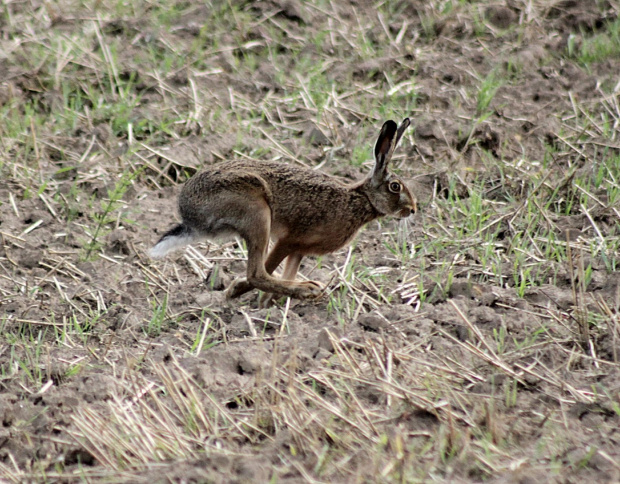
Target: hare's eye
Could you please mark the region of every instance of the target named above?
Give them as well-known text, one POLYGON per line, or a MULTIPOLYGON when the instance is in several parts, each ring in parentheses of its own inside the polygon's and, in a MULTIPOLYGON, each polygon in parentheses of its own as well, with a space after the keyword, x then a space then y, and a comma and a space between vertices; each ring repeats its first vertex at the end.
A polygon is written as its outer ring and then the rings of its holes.
POLYGON ((398 182, 394 181, 389 184, 389 190, 394 193, 399 193, 401 190, 401 184, 398 182))

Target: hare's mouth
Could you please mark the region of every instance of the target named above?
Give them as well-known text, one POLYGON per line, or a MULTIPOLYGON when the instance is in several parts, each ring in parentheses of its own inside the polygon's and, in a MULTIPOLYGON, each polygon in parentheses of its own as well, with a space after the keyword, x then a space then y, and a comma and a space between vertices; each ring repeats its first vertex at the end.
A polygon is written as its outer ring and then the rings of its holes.
POLYGON ((415 206, 413 207, 406 207, 400 210, 394 214, 395 217, 399 219, 405 219, 415 214, 416 212, 416 208, 415 206))

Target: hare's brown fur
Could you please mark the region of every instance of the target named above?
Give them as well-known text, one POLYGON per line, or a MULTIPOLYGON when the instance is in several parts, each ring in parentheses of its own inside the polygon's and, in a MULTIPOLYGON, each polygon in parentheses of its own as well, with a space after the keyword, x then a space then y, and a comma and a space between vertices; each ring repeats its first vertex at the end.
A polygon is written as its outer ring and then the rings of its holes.
POLYGON ((415 211, 415 201, 407 188, 387 171, 387 165, 398 140, 409 123, 406 119, 398 130, 393 122, 386 122, 375 147, 377 162, 372 174, 360 182, 346 184, 333 177, 313 170, 270 161, 257 162, 244 160, 223 162, 207 168, 197 174, 185 184, 179 198, 179 206, 182 223, 165 234, 152 251, 153 256, 163 255, 169 250, 167 238, 184 237, 183 244, 198 238, 213 238, 226 234, 237 234, 246 241, 248 252, 247 279, 235 281, 228 290, 229 297, 236 297, 254 288, 270 293, 300 297, 312 297, 320 294, 321 286, 314 281, 302 282, 294 280, 303 256, 325 254, 335 251, 349 242, 363 225, 386 214, 404 217, 415 211), (283 277, 279 280, 270 274, 286 259, 283 277), (270 238, 275 242, 268 256, 267 251, 270 238), (401 187, 396 193, 391 189, 396 186, 401 187))

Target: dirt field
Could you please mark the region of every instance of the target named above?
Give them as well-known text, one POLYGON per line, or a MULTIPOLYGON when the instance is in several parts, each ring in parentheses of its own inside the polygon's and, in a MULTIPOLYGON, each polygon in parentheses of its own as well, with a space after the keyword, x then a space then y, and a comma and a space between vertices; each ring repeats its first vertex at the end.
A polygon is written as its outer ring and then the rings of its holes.
POLYGON ((558 0, 351 2, 316 0, 114 2, 8 0, 0 8, 0 482, 360 482, 620 482, 620 205, 620 5, 614 0, 558 0), (257 291, 228 302, 222 289, 245 272, 245 248, 237 242, 192 247, 160 261, 151 261, 145 252, 176 220, 176 196, 182 183, 202 167, 229 158, 266 159, 313 167, 352 181, 366 176, 372 166, 371 148, 384 120, 413 119, 392 164, 418 197, 419 212, 409 224, 387 219, 369 224, 350 247, 325 257, 304 259, 300 275, 327 284, 326 296, 315 302, 282 299, 268 309, 259 309, 257 291))

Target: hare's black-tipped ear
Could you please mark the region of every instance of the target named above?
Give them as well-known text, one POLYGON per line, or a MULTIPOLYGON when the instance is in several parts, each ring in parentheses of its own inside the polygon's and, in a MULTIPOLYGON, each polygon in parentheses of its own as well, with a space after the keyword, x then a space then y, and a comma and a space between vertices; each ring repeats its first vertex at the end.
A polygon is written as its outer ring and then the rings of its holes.
POLYGON ((397 124, 391 120, 387 120, 383 125, 375 146, 375 158, 378 164, 380 159, 382 160, 386 158, 390 150, 392 143, 394 137, 397 131, 397 124))
POLYGON ((374 152, 375 156, 375 165, 371 177, 375 183, 381 182, 385 175, 387 170, 387 167, 391 154, 392 145, 398 129, 397 125, 393 120, 388 120, 383 125, 375 146, 374 152))
POLYGON ((394 144, 394 149, 395 149, 399 142, 407 127, 409 127, 410 123, 410 119, 409 118, 405 118, 401 123, 397 130, 396 139, 395 137, 394 144))
POLYGON ((395 148, 407 127, 409 126, 410 122, 409 118, 405 118, 399 127, 394 121, 389 120, 384 123, 375 146, 375 166, 371 176, 376 182, 380 182, 384 177, 387 171, 387 167, 391 158, 395 148))

